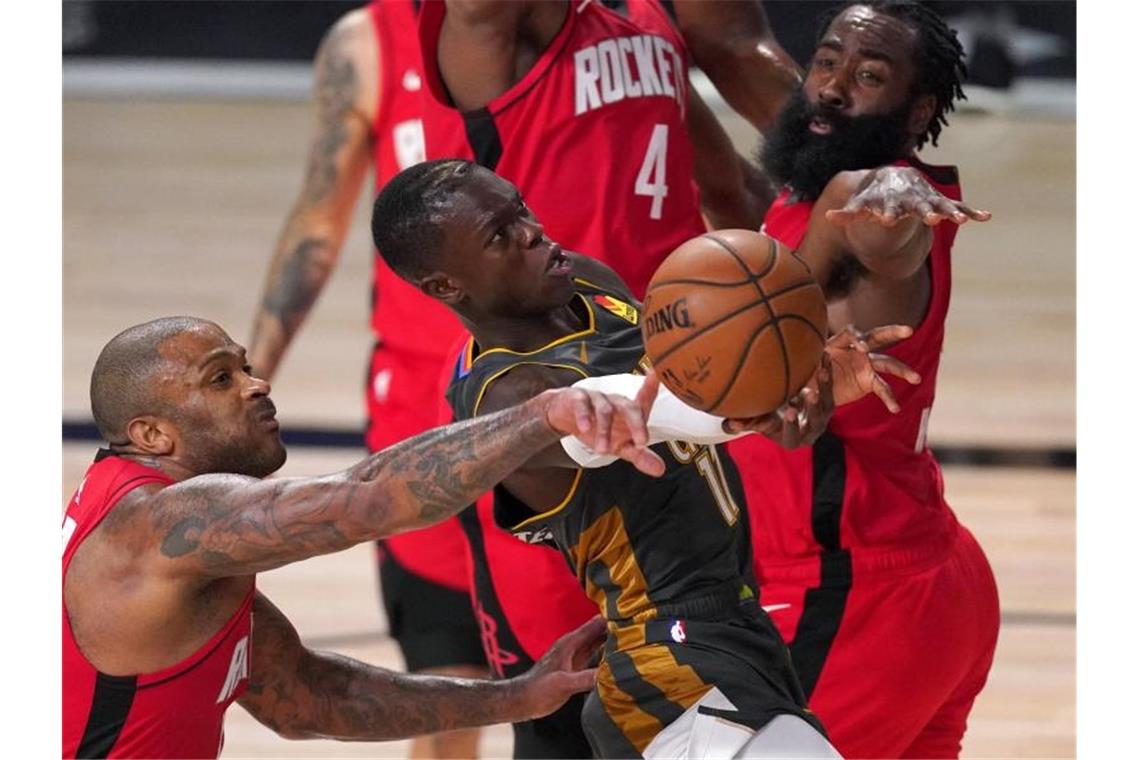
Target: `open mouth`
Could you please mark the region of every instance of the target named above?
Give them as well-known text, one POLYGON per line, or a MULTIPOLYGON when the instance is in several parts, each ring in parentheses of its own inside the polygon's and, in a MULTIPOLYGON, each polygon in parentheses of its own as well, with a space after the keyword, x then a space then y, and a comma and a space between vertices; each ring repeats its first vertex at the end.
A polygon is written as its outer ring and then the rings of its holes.
POLYGON ((552 275, 557 276, 562 276, 568 274, 571 268, 571 262, 563 253, 561 247, 555 244, 553 248, 553 252, 547 264, 547 272, 552 275))
POLYGON ((833 130, 833 123, 831 119, 823 116, 813 116, 808 125, 809 130, 815 134, 824 135, 830 134, 833 130))

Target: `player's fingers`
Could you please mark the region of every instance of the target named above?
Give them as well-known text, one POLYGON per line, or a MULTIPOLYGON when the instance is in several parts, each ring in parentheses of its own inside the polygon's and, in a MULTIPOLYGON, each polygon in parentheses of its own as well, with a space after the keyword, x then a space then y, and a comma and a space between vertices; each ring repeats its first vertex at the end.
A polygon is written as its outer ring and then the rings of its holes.
POLYGON ((609 453, 611 430, 613 422, 613 408, 608 399, 605 395, 597 392, 589 392, 589 402, 591 407, 594 427, 594 442, 592 448, 599 453, 609 453))
MULTIPOLYGON (((647 420, 648 412, 644 412, 642 407, 632 401, 620 396, 612 396, 608 398, 613 405, 616 413, 624 424, 633 443, 638 446, 647 445, 649 438, 647 427, 647 420)), ((615 418, 615 423, 619 421, 615 418)))
POLYGON ((665 465, 661 457, 649 448, 644 446, 635 446, 631 444, 626 444, 618 449, 615 453, 621 458, 629 462, 641 472, 652 477, 659 477, 665 473, 665 465))
POLYGON ((887 227, 892 227, 896 225, 899 218, 902 214, 901 208, 898 202, 893 200, 889 200, 885 203, 883 211, 880 217, 880 222, 887 227))
POLYGON ((606 622, 601 616, 597 615, 588 620, 571 632, 562 637, 556 644, 568 647, 574 652, 587 651, 587 655, 596 646, 604 641, 606 636, 606 622))
POLYGON ((947 219, 959 224, 964 223, 968 218, 960 211, 957 204, 950 199, 940 194, 938 194, 933 201, 932 205, 937 218, 934 224, 947 219))
POLYGON ((843 208, 830 210, 825 213, 825 218, 830 222, 838 226, 846 226, 859 220, 874 219, 877 212, 869 208, 862 203, 854 200, 847 203, 843 208))
POLYGON ((906 364, 894 357, 882 354, 872 354, 870 358, 872 368, 878 373, 891 375, 902 378, 912 385, 918 385, 921 381, 921 375, 906 364))
POLYGON ((974 209, 959 201, 956 208, 963 214, 973 220, 981 222, 987 221, 992 217, 992 213, 985 210, 974 209))
POLYGON ((647 420, 654 402, 658 394, 660 383, 660 379, 654 370, 650 369, 646 374, 642 384, 638 392, 635 397, 634 402, 642 411, 647 420))
POLYGON ((837 226, 844 227, 851 223, 855 218, 853 212, 845 208, 828 210, 825 214, 826 220, 837 226))
POLYGON ((931 203, 925 200, 919 200, 913 206, 913 211, 927 226, 933 226, 937 224, 944 218, 941 212, 937 210, 931 203))
POLYGON ((906 325, 886 325, 870 329, 863 336, 863 342, 869 351, 874 351, 888 347, 913 335, 913 328, 906 325))
POLYGON ((901 408, 889 386, 883 379, 876 375, 872 384, 872 389, 875 394, 883 403, 892 414, 899 412, 901 408))
POLYGON ((570 673, 566 673, 564 682, 568 693, 571 694, 584 692, 593 689, 595 685, 597 676, 597 668, 589 668, 570 673))
POLYGON ((855 329, 853 325, 849 324, 829 337, 826 345, 833 348, 848 349, 856 347, 856 342, 862 340, 861 336, 855 329))

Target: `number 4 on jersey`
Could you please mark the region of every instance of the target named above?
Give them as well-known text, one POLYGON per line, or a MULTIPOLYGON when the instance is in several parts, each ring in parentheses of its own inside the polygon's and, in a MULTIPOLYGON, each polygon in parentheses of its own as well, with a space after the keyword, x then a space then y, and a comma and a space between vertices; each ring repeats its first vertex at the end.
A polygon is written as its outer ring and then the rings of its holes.
POLYGON ((655 220, 661 219, 663 202, 668 192, 666 181, 666 155, 668 144, 668 124, 655 124, 644 159, 635 182, 635 194, 652 198, 650 217, 655 220))

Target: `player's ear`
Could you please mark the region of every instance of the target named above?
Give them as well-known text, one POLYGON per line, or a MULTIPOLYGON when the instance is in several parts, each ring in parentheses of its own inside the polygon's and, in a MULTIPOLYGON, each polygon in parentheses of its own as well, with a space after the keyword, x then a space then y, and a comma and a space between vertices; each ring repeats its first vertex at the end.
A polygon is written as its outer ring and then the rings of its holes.
POLYGON ((450 276, 441 272, 435 272, 420 280, 419 287, 425 294, 448 305, 458 304, 463 298, 465 293, 461 285, 450 276))
POLYGON ((917 136, 923 134, 927 129, 934 115, 936 107, 936 99, 932 94, 920 95, 911 106, 908 124, 908 132, 912 135, 917 136))
POLYGON ((145 415, 131 420, 127 425, 126 431, 128 438, 133 445, 146 453, 158 456, 170 455, 174 449, 177 432, 169 422, 161 418, 150 415, 145 415))

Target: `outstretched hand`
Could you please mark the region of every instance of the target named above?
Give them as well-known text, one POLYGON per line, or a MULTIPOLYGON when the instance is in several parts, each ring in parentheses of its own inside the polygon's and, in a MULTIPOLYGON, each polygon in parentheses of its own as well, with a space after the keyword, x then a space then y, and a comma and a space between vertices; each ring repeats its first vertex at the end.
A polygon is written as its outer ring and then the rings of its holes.
POLYGON ((808 384, 776 411, 764 416, 746 419, 730 419, 725 421, 724 428, 731 433, 750 431, 760 433, 789 450, 813 443, 825 430, 830 420, 834 407, 833 386, 830 356, 824 351, 819 365, 808 384))
POLYGON ((572 387, 546 391, 544 395, 549 394, 546 412, 548 422, 554 430, 564 435, 572 435, 599 454, 611 454, 631 462, 639 471, 652 476, 659 476, 665 472, 665 464, 657 454, 650 449, 647 422, 661 382, 652 370, 647 375, 635 398, 631 400, 619 395, 572 387))
POLYGON ((529 718, 538 718, 550 714, 559 708, 573 695, 593 688, 597 671, 597 667, 587 667, 606 639, 606 623, 601 617, 594 617, 573 631, 560 637, 535 665, 518 679, 523 688, 522 703, 533 712, 529 718))
POLYGON ((971 220, 979 222, 988 221, 993 215, 987 211, 974 209, 961 202, 948 198, 933 187, 919 171, 911 167, 887 166, 870 171, 843 207, 827 211, 825 215, 828 221, 838 226, 846 226, 859 221, 870 221, 886 227, 894 227, 902 218, 915 217, 931 228, 945 220, 961 225, 971 220))
POLYGON ((859 331, 849 324, 844 329, 830 337, 825 346, 825 353, 830 357, 832 370, 832 389, 835 405, 842 405, 856 401, 871 393, 875 394, 891 413, 898 413, 900 407, 890 387, 883 378, 882 373, 899 377, 915 386, 921 381, 920 375, 904 363, 889 355, 874 353, 914 334, 912 327, 901 325, 891 325, 874 328, 866 332, 859 331))

